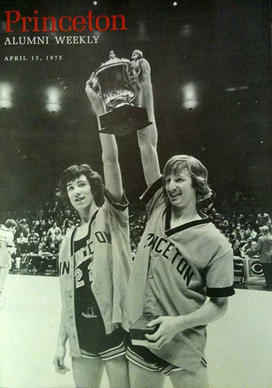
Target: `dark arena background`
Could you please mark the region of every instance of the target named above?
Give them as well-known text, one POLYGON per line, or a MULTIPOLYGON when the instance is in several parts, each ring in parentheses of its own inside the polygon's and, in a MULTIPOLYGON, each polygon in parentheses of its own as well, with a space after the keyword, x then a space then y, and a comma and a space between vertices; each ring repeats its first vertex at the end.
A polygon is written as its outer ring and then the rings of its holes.
MULTIPOLYGON (((55 239, 55 227, 59 228, 61 236, 77 221, 73 213, 64 209, 56 202, 55 191, 60 173, 71 164, 87 163, 102 174, 101 150, 97 129, 97 123, 84 90, 86 79, 107 59, 111 49, 119 57, 130 58, 133 49, 140 49, 151 65, 155 110, 159 138, 158 149, 161 167, 173 154, 191 154, 201 160, 209 170, 209 181, 214 193, 214 203, 209 215, 216 224, 232 243, 235 256, 235 282, 237 294, 232 307, 225 317, 209 329, 218 340, 208 343, 208 358, 210 362, 211 388, 269 388, 272 380, 270 369, 272 339, 270 332, 271 315, 266 317, 271 309, 271 292, 263 292, 264 278, 258 255, 252 243, 257 243, 260 233, 260 227, 267 224, 271 231, 272 201, 272 117, 271 34, 272 28, 271 5, 269 0, 196 0, 158 1, 68 0, 49 1, 1 0, 0 8, 0 225, 8 218, 14 218, 20 227, 15 237, 26 239, 19 241, 8 284, 7 314, 1 322, 7 328, 16 321, 23 308, 19 290, 28 302, 21 326, 13 327, 12 343, 0 337, 0 357, 7 361, 0 367, 0 386, 16 388, 68 388, 73 386, 71 374, 56 376, 51 366, 55 348, 59 309, 58 278, 25 275, 58 275, 58 251, 61 237, 55 239), (13 25, 14 33, 6 33, 5 10, 19 10, 22 16, 32 16, 36 8, 40 16, 87 15, 90 10, 96 15, 125 15, 127 31, 40 32, 21 33, 19 24, 13 25), (55 44, 55 36, 95 35, 99 38, 97 44, 55 44), (27 37, 40 37, 48 39, 48 44, 4 44, 6 37, 27 37), (47 333, 36 349, 31 333, 36 329, 29 324, 29 317, 47 333), (42 362, 37 364, 38 374, 31 368, 34 353, 47 363, 44 371, 42 362), (233 357, 227 361, 216 347, 220 341, 223 351, 233 352, 233 357), (21 358, 14 375, 13 351, 16 347, 21 358), (48 320, 42 320, 42 305, 47 305, 48 320), (23 344, 14 339, 26 332, 23 344), (34 59, 26 61, 14 59, 15 55, 34 59), (39 294, 39 301, 32 297, 39 294)), ((135 251, 145 221, 144 211, 138 198, 145 188, 136 133, 118 138, 119 156, 125 189, 130 202, 131 244, 135 251)), ((102 388, 108 388, 106 376, 102 388)))
MULTIPOLYGON (((159 153, 162 166, 169 157, 177 153, 189 153, 197 157, 208 166, 211 185, 216 192, 216 204, 219 209, 226 198, 230 202, 238 192, 248 197, 256 197, 256 207, 268 210, 271 206, 272 191, 271 178, 271 28, 270 6, 268 1, 242 1, 179 1, 175 7, 171 1, 136 2, 132 1, 98 1, 95 7, 90 1, 86 8, 86 1, 28 2, 23 7, 21 2, 1 1, 1 9, 20 9, 22 15, 33 15, 33 10, 38 9, 40 15, 85 15, 90 8, 96 14, 122 14, 126 16, 127 31, 113 32, 99 32, 99 43, 95 45, 50 45, 1 46, 8 55, 42 55, 45 51, 49 55, 63 54, 63 61, 21 62, 1 62, 0 80, 11 84, 13 88, 12 101, 13 107, 0 112, 1 140, 1 162, 0 193, 1 210, 40 206, 53 196, 57 178, 64 167, 77 162, 87 162, 101 171, 99 140, 96 131, 96 120, 90 109, 84 90, 84 85, 89 76, 108 56, 109 50, 114 49, 118 57, 129 57, 134 48, 140 48, 151 64, 157 122, 159 133, 159 153), (62 90, 60 112, 51 113, 46 110, 46 89, 52 85, 62 90)), ((136 139, 133 135, 119 139, 121 165, 126 188, 130 201, 135 202, 144 187, 136 139)), ((3 32, 5 23, 2 19, 1 40, 10 35, 3 32)), ((80 33, 66 33, 65 35, 77 35, 80 33)), ((17 36, 25 36, 18 31, 17 36)))

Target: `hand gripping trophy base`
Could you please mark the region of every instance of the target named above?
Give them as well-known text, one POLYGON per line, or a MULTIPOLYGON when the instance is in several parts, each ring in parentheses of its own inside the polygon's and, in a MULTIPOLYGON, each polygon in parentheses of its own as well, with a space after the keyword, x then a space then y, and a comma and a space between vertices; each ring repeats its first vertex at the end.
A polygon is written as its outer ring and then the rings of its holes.
POLYGON ((125 104, 115 109, 100 116, 99 117, 100 128, 99 132, 102 133, 112 134, 116 135, 123 136, 136 131, 144 128, 153 123, 148 120, 147 112, 146 108, 138 107, 129 104, 125 104))
POLYGON ((141 346, 145 346, 147 340, 145 336, 147 334, 154 334, 157 330, 159 326, 159 325, 148 327, 147 324, 158 317, 156 314, 156 316, 150 313, 145 313, 135 322, 134 322, 132 326, 129 330, 129 333, 130 339, 133 345, 141 346))

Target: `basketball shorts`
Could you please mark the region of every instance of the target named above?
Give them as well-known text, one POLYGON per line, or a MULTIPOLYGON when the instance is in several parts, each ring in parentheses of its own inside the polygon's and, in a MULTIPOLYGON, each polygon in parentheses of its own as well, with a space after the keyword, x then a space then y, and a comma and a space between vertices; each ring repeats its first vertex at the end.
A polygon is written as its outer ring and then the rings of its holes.
POLYGON ((107 336, 106 334, 102 337, 104 338, 100 337, 99 344, 97 342, 93 350, 89 347, 87 351, 81 347, 80 350, 82 356, 91 359, 101 359, 105 361, 108 360, 125 355, 126 353, 127 339, 128 333, 121 328, 119 328, 107 336))
MULTIPOLYGON (((181 371, 183 368, 174 365, 160 358, 154 354, 147 348, 143 346, 135 346, 129 341, 127 345, 127 349, 126 356, 129 361, 134 364, 146 370, 154 372, 160 372, 167 376, 174 372, 181 371)), ((206 362, 203 358, 201 363, 205 366, 207 366, 206 362)))

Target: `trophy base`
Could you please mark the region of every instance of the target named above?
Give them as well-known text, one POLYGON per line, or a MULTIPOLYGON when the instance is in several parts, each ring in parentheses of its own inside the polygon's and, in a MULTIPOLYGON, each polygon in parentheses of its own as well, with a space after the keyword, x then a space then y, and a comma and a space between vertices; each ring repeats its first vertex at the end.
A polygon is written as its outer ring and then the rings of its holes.
POLYGON ((99 115, 100 128, 99 132, 102 133, 112 134, 120 136, 123 136, 136 131, 144 128, 153 123, 148 120, 146 108, 136 107, 135 106, 126 104, 115 109, 100 116, 99 115))
POLYGON ((147 339, 144 334, 154 334, 157 329, 158 329, 159 325, 157 325, 153 327, 148 327, 147 324, 154 319, 158 317, 153 315, 149 313, 146 313, 141 316, 132 326, 129 331, 129 333, 130 339, 133 345, 140 346, 145 346, 147 339))

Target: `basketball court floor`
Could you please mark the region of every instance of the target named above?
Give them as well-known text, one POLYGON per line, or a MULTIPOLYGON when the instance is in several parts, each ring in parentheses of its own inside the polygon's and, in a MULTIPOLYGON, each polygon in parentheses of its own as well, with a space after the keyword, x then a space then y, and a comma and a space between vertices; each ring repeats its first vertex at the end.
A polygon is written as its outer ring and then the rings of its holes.
MULTIPOLYGON (((59 321, 60 309, 59 282, 57 277, 14 275, 9 275, 6 290, 6 302, 0 310, 0 388, 70 388, 74 387, 71 371, 64 375, 58 375, 54 370, 52 362, 54 355, 59 321)), ((225 316, 209 325, 208 332, 207 354, 210 388, 272 388, 272 292, 237 289, 236 295, 230 298, 229 308, 225 316)), ((101 388, 108 388, 108 380, 104 375, 101 388)), ((167 379, 164 388, 170 388, 171 384, 167 379)), ((70 368, 69 355, 65 363, 70 368)))

